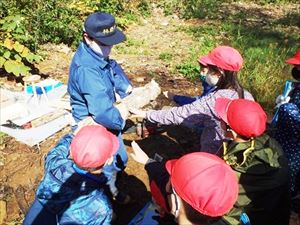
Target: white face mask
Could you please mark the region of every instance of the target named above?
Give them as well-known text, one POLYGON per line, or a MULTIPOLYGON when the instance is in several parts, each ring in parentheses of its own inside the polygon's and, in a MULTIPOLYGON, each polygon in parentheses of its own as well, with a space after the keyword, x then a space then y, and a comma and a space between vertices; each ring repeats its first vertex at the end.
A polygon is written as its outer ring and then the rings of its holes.
POLYGON ((111 51, 112 47, 113 46, 103 46, 96 43, 95 41, 91 41, 89 44, 89 46, 94 52, 102 57, 107 58, 109 55, 111 51))
POLYGON ((212 75, 208 74, 207 73, 205 80, 210 86, 215 86, 218 82, 219 81, 219 77, 217 76, 212 75))

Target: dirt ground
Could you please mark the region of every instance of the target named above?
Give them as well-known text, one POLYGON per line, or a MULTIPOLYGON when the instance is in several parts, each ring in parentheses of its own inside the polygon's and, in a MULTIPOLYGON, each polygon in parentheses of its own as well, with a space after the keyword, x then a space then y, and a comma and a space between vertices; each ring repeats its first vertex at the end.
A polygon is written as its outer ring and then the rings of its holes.
MULTIPOLYGON (((163 91, 167 90, 188 95, 195 95, 201 93, 199 81, 186 80, 177 74, 170 74, 169 64, 159 59, 159 53, 171 51, 176 56, 172 60, 180 61, 188 52, 189 45, 193 41, 191 37, 177 29, 181 24, 188 23, 174 15, 166 17, 157 8, 150 17, 128 27, 126 33, 129 40, 139 40, 141 47, 126 45, 120 46, 127 51, 113 51, 112 57, 119 61, 135 86, 141 86, 153 79, 159 83, 163 91), (180 43, 180 48, 175 47, 180 43)), ((4 224, 11 225, 21 223, 28 208, 34 198, 35 190, 43 175, 43 169, 44 157, 63 135, 71 131, 69 126, 44 141, 39 146, 29 147, 7 136, 2 137, 0 153, 0 200, 6 203, 7 211, 4 224)), ((164 131, 142 139, 134 133, 123 135, 128 154, 131 150, 130 144, 133 139, 151 156, 158 153, 165 158, 174 158, 182 155, 197 148, 198 136, 190 130, 180 127, 166 127, 164 131)), ((134 201, 131 205, 124 207, 116 205, 114 206, 118 216, 114 224, 127 224, 130 220, 144 205, 150 198, 148 179, 142 165, 134 162, 129 155, 129 162, 124 174, 120 178, 119 187, 124 189, 132 196, 134 201)), ((73 53, 67 46, 49 44, 44 46, 43 51, 45 60, 38 65, 40 73, 67 83, 69 66, 73 53)), ((167 105, 174 105, 161 94, 158 99, 150 104, 149 108, 159 109, 167 105)), ((22 89, 22 86, 14 81, 8 81, 4 76, 0 80, 0 85, 15 89, 22 89)), ((296 225, 300 224, 295 215, 292 216, 290 225, 296 225)), ((127 121, 132 124, 137 121, 127 121)))

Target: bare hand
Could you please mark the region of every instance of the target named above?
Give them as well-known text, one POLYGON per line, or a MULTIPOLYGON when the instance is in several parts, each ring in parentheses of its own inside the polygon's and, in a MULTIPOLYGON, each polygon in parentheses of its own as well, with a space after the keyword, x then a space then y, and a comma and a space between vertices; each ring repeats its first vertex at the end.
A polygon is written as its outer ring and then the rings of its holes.
POLYGON ((79 122, 78 125, 77 129, 74 131, 74 135, 76 135, 79 131, 79 130, 85 126, 90 125, 97 125, 97 124, 90 115, 89 117, 87 117, 79 122))
POLYGON ((171 100, 173 100, 175 95, 174 93, 168 91, 164 91, 163 93, 165 97, 171 100))
POLYGON ((149 158, 148 156, 140 147, 135 141, 132 141, 131 145, 133 150, 133 153, 130 153, 131 156, 135 161, 145 165, 147 162, 149 158))

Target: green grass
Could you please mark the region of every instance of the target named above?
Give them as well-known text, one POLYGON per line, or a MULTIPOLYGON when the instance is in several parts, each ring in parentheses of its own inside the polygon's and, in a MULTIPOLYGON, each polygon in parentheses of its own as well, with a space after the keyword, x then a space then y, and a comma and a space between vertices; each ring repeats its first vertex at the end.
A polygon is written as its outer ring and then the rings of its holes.
POLYGON ((171 58, 173 57, 171 53, 167 52, 163 52, 159 54, 159 59, 163 61, 167 62, 173 59, 171 58))
POLYGON ((143 52, 144 55, 149 55, 150 53, 150 48, 147 48, 147 46, 144 40, 137 39, 133 38, 127 36, 127 40, 118 45, 116 45, 114 46, 119 54, 127 54, 136 55, 140 54, 141 48, 144 49, 143 52))

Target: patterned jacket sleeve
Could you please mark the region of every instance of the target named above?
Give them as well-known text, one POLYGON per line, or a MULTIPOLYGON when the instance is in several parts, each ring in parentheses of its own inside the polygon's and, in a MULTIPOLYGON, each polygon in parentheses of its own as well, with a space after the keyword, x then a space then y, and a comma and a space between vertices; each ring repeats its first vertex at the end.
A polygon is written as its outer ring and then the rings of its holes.
POLYGON ((184 105, 180 107, 174 107, 170 109, 166 110, 150 111, 146 113, 146 117, 149 121, 166 125, 176 124, 174 125, 184 124, 188 125, 194 123, 201 124, 211 114, 212 108, 214 105, 214 95, 209 95, 201 98, 189 104, 184 105))

